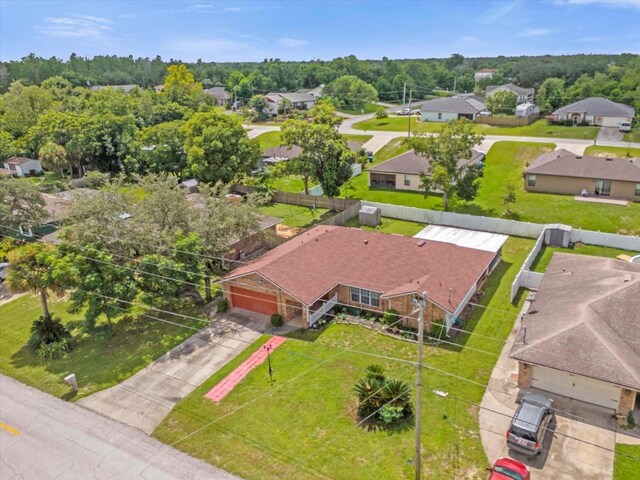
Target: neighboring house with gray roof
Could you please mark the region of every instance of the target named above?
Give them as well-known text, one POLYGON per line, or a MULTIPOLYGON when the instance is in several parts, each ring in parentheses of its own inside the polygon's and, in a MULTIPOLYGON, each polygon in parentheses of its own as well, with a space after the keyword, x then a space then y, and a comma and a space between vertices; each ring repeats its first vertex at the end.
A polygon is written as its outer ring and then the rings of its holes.
POLYGON ((553 112, 552 117, 554 121, 565 121, 569 120, 576 124, 585 123, 592 125, 610 127, 616 127, 623 122, 632 122, 635 115, 635 110, 630 106, 614 102, 608 99, 599 97, 592 97, 564 106, 553 112))
POLYGON ((504 84, 506 85, 494 86, 488 86, 486 89, 486 98, 498 92, 503 91, 509 91, 515 93, 517 96, 517 104, 528 103, 533 103, 535 92, 535 88, 525 88, 517 86, 513 84, 504 84))
POLYGON ((579 195, 585 190, 592 196, 600 196, 624 199, 631 201, 640 201, 640 158, 626 158, 587 156, 581 156, 564 149, 560 149, 543 154, 536 158, 524 172, 525 180, 525 189, 530 192, 538 192, 575 195, 579 195))
POLYGON ((214 97, 218 106, 226 106, 230 103, 231 99, 230 94, 222 87, 213 87, 208 89, 204 89, 203 92, 204 93, 213 97, 214 97))
POLYGON ((282 92, 270 92, 265 96, 267 101, 269 114, 273 116, 277 115, 285 109, 294 109, 307 110, 313 108, 316 103, 316 95, 309 92, 294 92, 290 93, 282 92))
POLYGON ((319 98, 322 94, 325 86, 326 85, 322 84, 314 88, 308 89, 300 89, 295 92, 297 93, 306 93, 312 95, 316 98, 319 98))
MULTIPOLYGON (((411 150, 367 169, 368 179, 368 184, 370 188, 388 188, 402 190, 421 191, 420 173, 428 174, 430 170, 430 161, 425 157, 411 150)), ((464 169, 477 165, 484 160, 485 154, 472 148, 470 158, 458 160, 458 169, 464 169)))
POLYGON ((96 86, 92 86, 91 85, 90 90, 95 91, 99 91, 111 88, 112 89, 125 91, 123 92, 128 93, 133 89, 139 87, 138 85, 132 84, 128 84, 126 85, 112 85, 96 86))
POLYGON ((634 408, 640 387, 640 316, 640 264, 615 259, 560 253, 554 253, 534 299, 522 320, 522 326, 517 334, 509 356, 518 361, 518 387, 527 389, 535 388, 614 410, 617 414, 625 415, 634 408))
POLYGON ((463 95, 435 99, 423 102, 420 108, 421 112, 421 120, 426 121, 445 122, 462 118, 466 118, 473 121, 480 112, 487 112, 486 105, 476 97, 472 95, 463 95))

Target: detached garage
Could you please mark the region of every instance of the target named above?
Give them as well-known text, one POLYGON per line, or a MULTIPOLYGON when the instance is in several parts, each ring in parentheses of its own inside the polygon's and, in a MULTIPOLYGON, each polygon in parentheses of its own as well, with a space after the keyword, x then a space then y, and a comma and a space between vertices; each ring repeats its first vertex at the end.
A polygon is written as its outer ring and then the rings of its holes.
POLYGON ((526 389, 533 388, 610 409, 623 418, 636 408, 640 382, 640 294, 640 265, 615 259, 559 253, 554 253, 535 297, 523 319, 509 356, 518 361, 518 387, 526 389))

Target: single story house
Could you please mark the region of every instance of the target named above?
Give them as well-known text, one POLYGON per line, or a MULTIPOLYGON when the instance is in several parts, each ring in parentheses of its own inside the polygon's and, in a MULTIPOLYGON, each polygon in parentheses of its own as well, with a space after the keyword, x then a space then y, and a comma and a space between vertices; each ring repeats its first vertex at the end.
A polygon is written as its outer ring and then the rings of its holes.
MULTIPOLYGON (((420 173, 429 173, 430 162, 427 158, 411 150, 367 169, 369 187, 398 189, 403 190, 421 191, 420 183, 420 173)), ((458 162, 458 168, 462 169, 477 165, 484 160, 485 154, 472 148, 470 159, 460 159, 458 162)))
POLYGON ((270 115, 275 116, 285 109, 294 109, 307 110, 313 108, 316 103, 316 96, 311 93, 282 93, 272 92, 265 95, 269 109, 268 110, 270 115))
POLYGON ((595 97, 591 97, 562 107, 552 113, 552 119, 555 121, 565 121, 570 120, 575 124, 585 123, 592 125, 610 127, 617 127, 622 122, 631 122, 635 115, 635 110, 630 106, 614 102, 605 98, 595 97))
MULTIPOLYGON (((295 145, 291 147, 285 145, 270 147, 264 150, 261 156, 261 160, 259 161, 258 170, 265 164, 274 164, 289 160, 298 156, 302 153, 301 147, 295 145)), ((347 140, 347 146, 352 152, 357 153, 362 149, 362 143, 352 140, 347 140)))
POLYGON ((618 414, 625 415, 634 408, 640 387, 640 330, 638 326, 640 307, 640 265, 615 259, 560 253, 554 253, 534 299, 522 320, 522 326, 516 337, 509 356, 518 361, 518 387, 523 388, 535 388, 614 410, 618 414))
POLYGON ((480 69, 474 73, 474 79, 476 82, 483 79, 492 78, 494 74, 498 72, 498 70, 496 69, 482 68, 484 69, 480 69))
POLYGON ((526 190, 532 192, 540 192, 561 194, 578 195, 585 191, 592 196, 601 196, 617 198, 632 201, 640 201, 640 157, 631 159, 611 157, 581 156, 564 149, 560 149, 543 154, 536 158, 524 172, 526 190))
POLYGON ((475 120, 476 116, 482 112, 488 112, 485 104, 472 95, 463 95, 439 98, 423 102, 420 108, 422 121, 426 121, 445 122, 462 118, 466 118, 472 121, 475 120))
POLYGON ((43 169, 39 160, 35 159, 14 156, 4 161, 4 169, 9 171, 13 175, 18 177, 33 176, 42 173, 43 169))
POLYGON ((517 96, 517 104, 528 103, 533 103, 534 98, 535 90, 534 88, 525 88, 509 83, 511 84, 507 84, 498 86, 488 86, 486 89, 486 97, 489 97, 494 94, 501 91, 509 91, 515 93, 517 96))
POLYGON ((250 263, 239 267, 222 278, 223 293, 232 308, 268 315, 279 313, 286 322, 301 320, 310 327, 336 304, 347 305, 380 314, 391 308, 406 317, 403 324, 413 327, 417 326, 417 313, 412 301, 415 295, 426 291, 428 304, 425 314, 425 328, 429 329, 433 320, 444 319, 448 329, 488 276, 496 253, 463 247, 447 243, 367 231, 354 228, 322 225, 311 229, 279 246, 250 263))
POLYGON ((313 95, 316 99, 321 97, 325 86, 326 85, 322 84, 318 86, 310 89, 300 89, 295 92, 297 93, 305 93, 313 95))
POLYGON ((213 97, 214 97, 218 106, 226 106, 230 103, 231 99, 230 94, 222 87, 213 87, 208 89, 204 89, 203 92, 204 93, 213 97))

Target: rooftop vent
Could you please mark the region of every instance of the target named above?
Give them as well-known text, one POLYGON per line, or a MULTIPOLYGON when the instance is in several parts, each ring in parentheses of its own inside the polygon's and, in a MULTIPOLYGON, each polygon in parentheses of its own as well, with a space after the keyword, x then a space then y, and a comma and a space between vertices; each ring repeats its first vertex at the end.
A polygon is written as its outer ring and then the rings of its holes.
POLYGON ((576 156, 576 159, 581 159, 584 157, 580 156, 576 156))
POLYGON ((368 241, 366 238, 364 241, 365 246, 366 245, 368 245, 368 241))
POLYGON ((611 157, 606 157, 606 161, 611 161, 614 159, 611 157))
POLYGON ((420 247, 424 246, 426 242, 424 240, 420 240, 417 244, 418 247, 420 247))

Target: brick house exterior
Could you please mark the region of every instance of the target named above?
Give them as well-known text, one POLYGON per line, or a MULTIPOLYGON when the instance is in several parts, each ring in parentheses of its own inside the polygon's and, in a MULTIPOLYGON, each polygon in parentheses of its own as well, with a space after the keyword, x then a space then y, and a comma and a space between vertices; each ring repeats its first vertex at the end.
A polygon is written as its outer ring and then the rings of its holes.
POLYGON ((231 307, 269 315, 279 313, 285 321, 301 318, 306 325, 310 325, 335 304, 352 307, 381 314, 390 309, 397 311, 404 319, 404 326, 417 327, 417 314, 411 300, 417 294, 427 291, 428 306, 425 313, 425 327, 429 327, 434 320, 448 319, 460 306, 464 307, 470 297, 484 282, 497 254, 442 242, 425 240, 342 227, 320 226, 290 240, 250 263, 237 268, 222 279, 223 293, 231 307))

